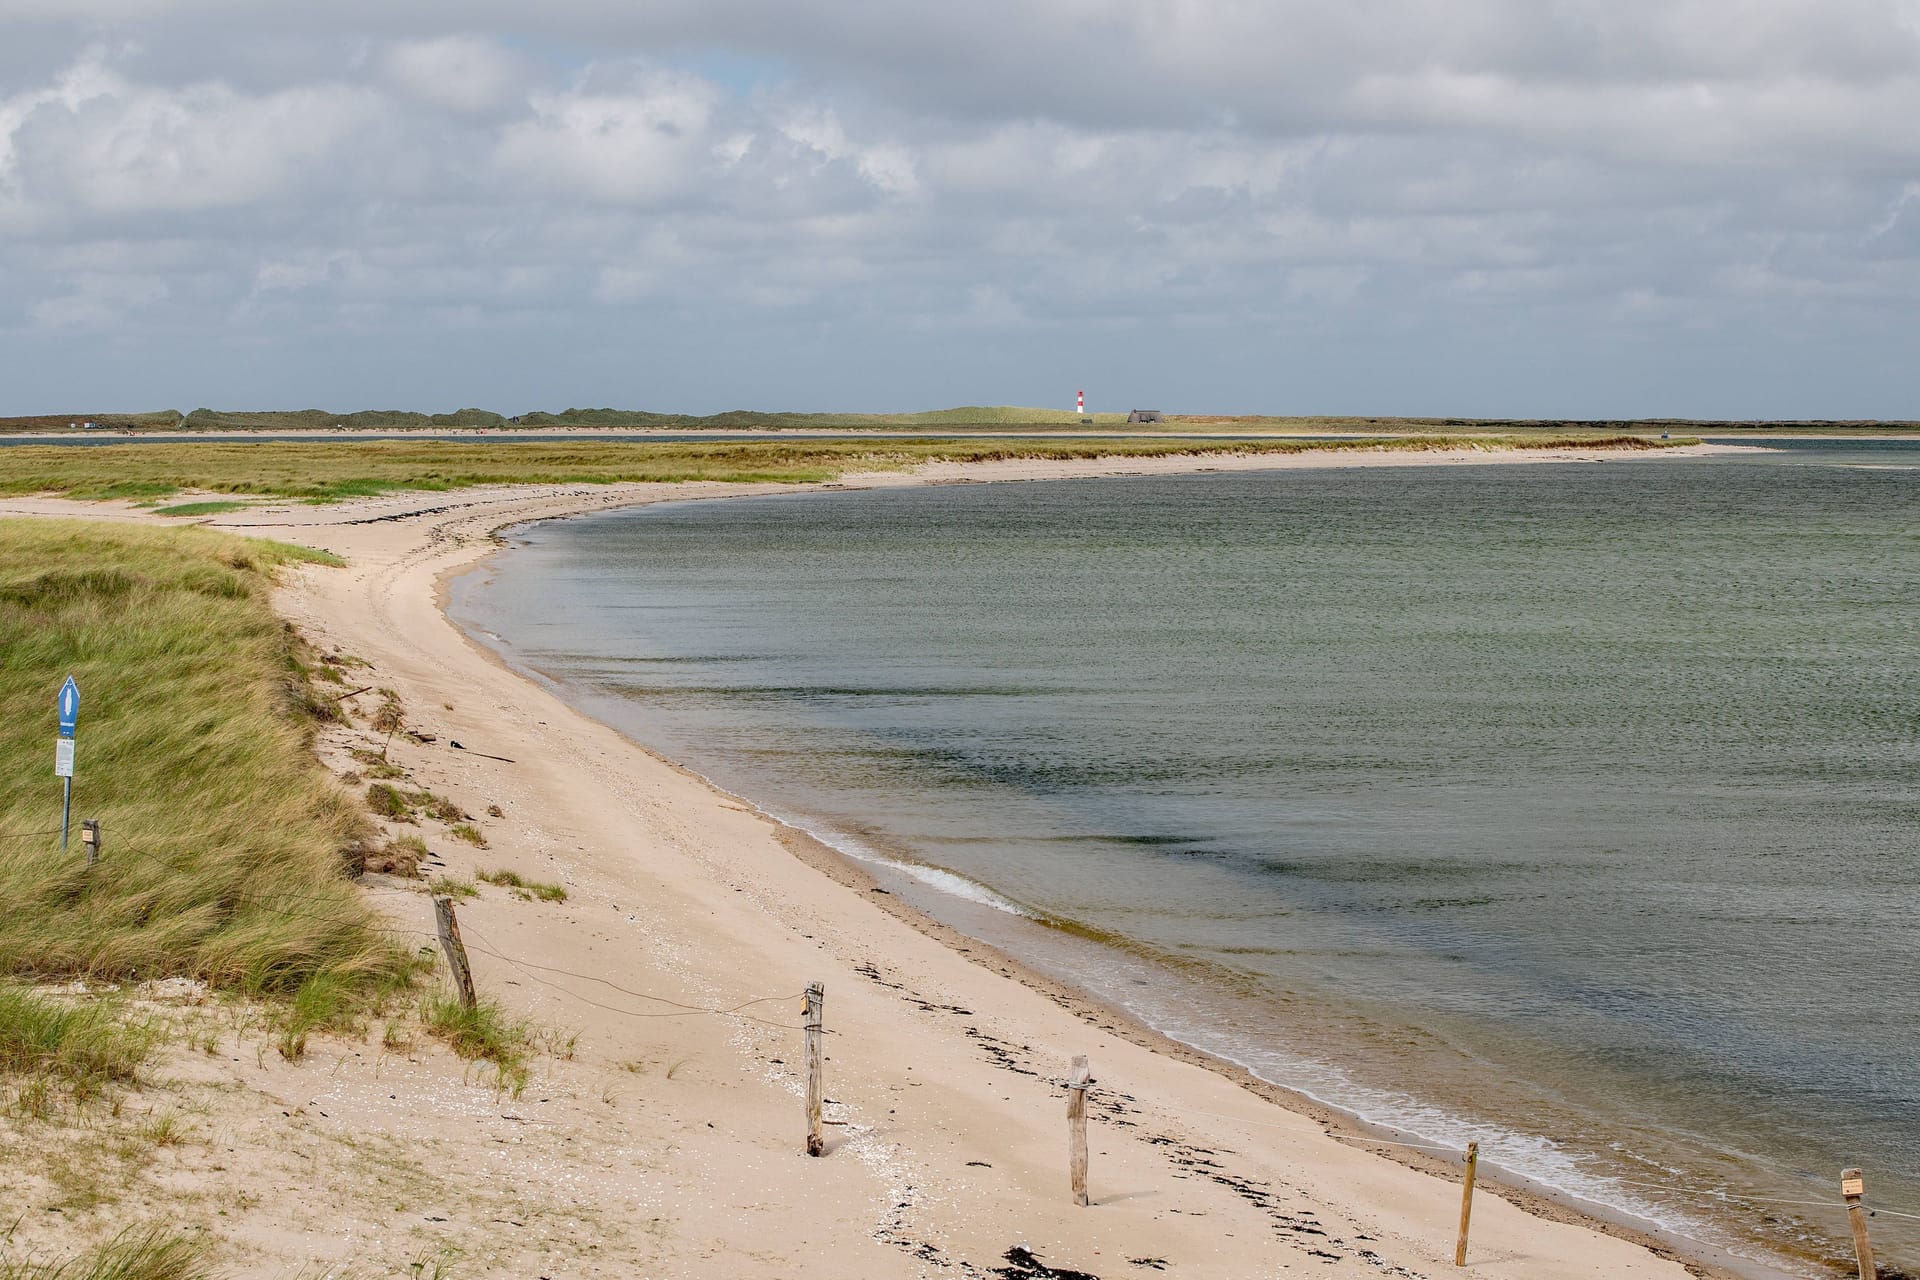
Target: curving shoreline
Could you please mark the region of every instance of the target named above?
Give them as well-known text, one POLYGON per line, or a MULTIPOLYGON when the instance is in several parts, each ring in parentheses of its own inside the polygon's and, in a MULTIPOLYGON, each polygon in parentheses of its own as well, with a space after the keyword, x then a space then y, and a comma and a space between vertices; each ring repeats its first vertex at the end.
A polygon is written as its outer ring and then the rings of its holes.
MULTIPOLYGON (((1162 1258, 1187 1275, 1247 1276, 1287 1263, 1332 1274, 1449 1274, 1458 1192, 1442 1165, 1414 1153, 1370 1154, 1360 1125, 1157 1034, 884 895, 861 866, 570 708, 456 627, 443 613, 447 581, 484 560, 500 528, 610 507, 821 486, 635 485, 479 490, 370 499, 333 508, 257 507, 208 521, 238 531, 320 545, 348 557, 349 570, 306 572, 283 593, 283 610, 307 632, 363 657, 439 730, 517 762, 507 767, 425 750, 421 777, 509 797, 510 822, 476 864, 534 857, 569 874, 583 920, 649 911, 639 936, 612 929, 589 943, 548 917, 527 919, 486 901, 462 909, 514 953, 674 981, 683 996, 728 993, 745 976, 826 977, 830 1021, 858 1046, 828 1068, 847 1136, 842 1161, 792 1160, 781 1048, 715 1033, 711 1022, 673 1033, 718 1064, 709 1094, 679 1105, 765 1119, 700 1152, 726 1205, 751 1187, 775 1219, 808 1216, 808 1236, 863 1253, 840 1257, 720 1222, 718 1253, 678 1256, 669 1274, 723 1274, 753 1258, 778 1260, 782 1274, 921 1274, 928 1256, 899 1245, 908 1238, 948 1259, 989 1265, 1010 1241, 1030 1241, 1051 1263, 1107 1275, 1138 1274, 1124 1258, 1162 1258), (1110 1103, 1095 1131, 1095 1210, 1073 1210, 1062 1193, 1054 1086, 1068 1052, 1091 1052, 1110 1103), (873 1209, 905 1184, 914 1188, 903 1216, 873 1209), (957 1144, 996 1174, 941 1155, 957 1144)), ((1476 1206, 1472 1274, 1550 1277, 1733 1274, 1717 1265, 1689 1264, 1624 1224, 1602 1222, 1520 1189, 1476 1206)), ((1571 452, 1524 456, 1295 455, 1281 459, 1179 458, 1080 464, 937 465, 910 476, 847 477, 834 488, 1283 466, 1498 464, 1572 460, 1571 452)), ((530 1011, 585 1022, 582 1058, 615 1057, 631 1029, 566 997, 534 992, 530 1011)), ((479 978, 519 1003, 508 972, 480 956, 479 978)), ((26 500, 4 505, 74 512, 75 503, 26 500)))

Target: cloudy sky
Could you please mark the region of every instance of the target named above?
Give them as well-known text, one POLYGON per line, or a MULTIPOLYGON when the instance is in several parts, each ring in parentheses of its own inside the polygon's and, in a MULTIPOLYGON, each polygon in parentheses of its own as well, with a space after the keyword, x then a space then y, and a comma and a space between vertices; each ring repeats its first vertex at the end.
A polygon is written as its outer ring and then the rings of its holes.
POLYGON ((1093 407, 1303 413, 1920 417, 1920 0, 461 0, 330 0, 0 0, 0 413, 181 407, 562 407, 900 409, 967 403, 1067 404, 1083 386, 1093 407))

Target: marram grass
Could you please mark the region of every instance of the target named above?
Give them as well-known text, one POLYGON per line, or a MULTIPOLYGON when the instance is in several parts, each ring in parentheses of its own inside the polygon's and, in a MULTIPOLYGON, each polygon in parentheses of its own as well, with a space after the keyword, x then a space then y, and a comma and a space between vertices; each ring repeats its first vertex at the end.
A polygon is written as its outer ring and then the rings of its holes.
MULTIPOLYGON (((95 1000, 80 1002, 55 998, 12 986, 0 986, 0 1075, 59 1080, 76 1099, 84 1100, 101 1092, 107 1085, 133 1081, 158 1033, 151 1021, 125 1020, 116 1002, 95 1000)), ((16 1098, 16 1106, 27 1105, 34 1094, 24 1093, 16 1098)))
POLYGON ((347 1008, 340 992, 371 991, 402 980, 410 963, 343 875, 343 853, 366 836, 356 803, 333 787, 311 753, 306 687, 290 631, 271 609, 266 594, 276 568, 316 553, 199 529, 137 529, 86 522, 0 520, 0 815, 0 973, 19 981, 83 980, 116 983, 184 975, 247 994, 301 996, 302 1022, 326 1022, 316 1011, 347 1008), (64 855, 59 849, 60 785, 53 773, 56 690, 70 672, 82 688, 74 795, 75 840, 64 855), (100 865, 88 868, 76 835, 82 818, 99 819, 104 837, 100 865))
POLYGON ((191 1236, 179 1234, 157 1225, 125 1228, 113 1238, 87 1252, 59 1262, 39 1261, 29 1257, 16 1257, 10 1244, 0 1245, 0 1280, 213 1280, 215 1273, 204 1264, 213 1244, 204 1234, 191 1236))

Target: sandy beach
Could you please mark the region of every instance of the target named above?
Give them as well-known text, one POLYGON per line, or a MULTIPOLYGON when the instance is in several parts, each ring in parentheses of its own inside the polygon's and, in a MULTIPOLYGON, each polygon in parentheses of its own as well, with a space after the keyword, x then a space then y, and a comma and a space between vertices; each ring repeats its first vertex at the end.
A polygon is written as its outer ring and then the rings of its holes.
MULTIPOLYGON (((266 502, 205 523, 336 551, 348 567, 289 573, 279 606, 313 643, 369 662, 365 681, 398 692, 416 738, 394 737, 390 757, 419 783, 478 816, 484 850, 425 831, 439 873, 505 867, 567 887, 565 903, 532 902, 490 886, 459 909, 479 988, 551 1030, 522 1096, 496 1091, 437 1045, 322 1042, 298 1065, 258 1052, 240 1028, 219 1054, 178 1055, 161 1069, 211 1139, 166 1152, 146 1206, 177 1194, 220 1209, 213 1229, 246 1257, 241 1275, 284 1275, 303 1263, 404 1270, 417 1258, 458 1259, 448 1274, 518 1276, 1263 1276, 1679 1277, 1717 1273, 1638 1236, 1482 1180, 1466 1271, 1453 1268, 1459 1166, 1383 1147, 1307 1104, 1202 1059, 902 908, 836 856, 578 712, 497 661, 443 616, 444 583, 486 557, 502 527, 590 510, 806 487, 694 484, 499 488, 397 495, 325 507, 266 502), (827 1143, 822 1159, 803 1153, 800 993, 812 981, 825 984, 827 1143), (1091 1059, 1089 1207, 1069 1199, 1064 1084, 1073 1055, 1091 1059)), ((1609 459, 1608 453, 1569 449, 1521 453, 1329 454, 953 465, 842 479, 838 488, 1289 467, 1500 465, 1609 459)), ((432 906, 418 882, 369 876, 379 906, 429 946, 432 906)), ((0 503, 0 513, 154 520, 130 507, 23 498, 0 503)), ((322 758, 344 776, 367 729, 327 729, 322 758)))

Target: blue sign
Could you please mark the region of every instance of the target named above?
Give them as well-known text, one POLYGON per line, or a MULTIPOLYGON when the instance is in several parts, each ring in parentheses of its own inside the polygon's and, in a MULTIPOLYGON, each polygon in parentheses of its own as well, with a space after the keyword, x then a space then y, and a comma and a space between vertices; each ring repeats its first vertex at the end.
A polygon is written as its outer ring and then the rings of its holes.
POLYGON ((57 702, 59 717, 59 737, 70 739, 75 736, 80 699, 79 687, 73 677, 69 675, 59 692, 57 702))

